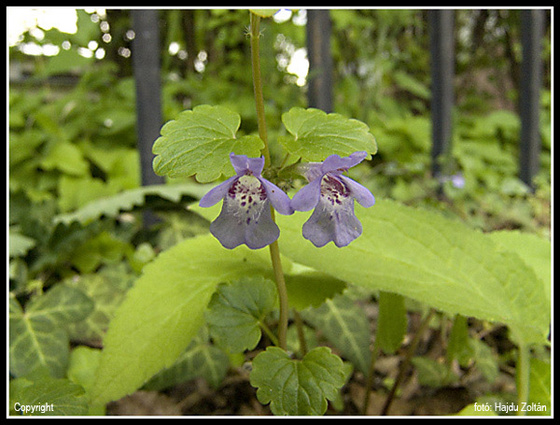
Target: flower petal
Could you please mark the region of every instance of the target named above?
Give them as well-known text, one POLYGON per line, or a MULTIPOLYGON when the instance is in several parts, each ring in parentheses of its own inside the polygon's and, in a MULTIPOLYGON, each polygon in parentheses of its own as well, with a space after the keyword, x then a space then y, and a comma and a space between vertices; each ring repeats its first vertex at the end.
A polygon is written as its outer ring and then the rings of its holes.
POLYGON ((248 158, 247 163, 248 161, 248 169, 256 176, 260 176, 264 167, 265 159, 263 155, 262 157, 252 158, 248 158))
POLYGON ((280 232, 279 228, 271 218, 270 204, 266 202, 261 215, 255 220, 248 224, 245 229, 245 242, 248 247, 252 249, 259 249, 269 245, 278 239, 280 232))
POLYGON ((280 213, 284 215, 291 215, 294 211, 291 206, 291 201, 287 194, 278 187, 269 181, 261 177, 259 179, 265 188, 268 199, 274 208, 280 213))
POLYGON ((309 163, 299 164, 297 167, 298 172, 305 176, 308 181, 311 182, 317 179, 319 179, 323 176, 322 167, 322 163, 313 162, 309 163))
MULTIPOLYGON (((279 229, 272 219, 271 212, 271 205, 267 189, 264 183, 265 179, 249 174, 242 174, 234 179, 225 193, 221 212, 217 219, 210 224, 210 232, 227 248, 232 249, 241 244, 245 244, 252 249, 258 249, 268 245, 276 240, 279 235, 279 229)), ((284 212, 289 210, 289 198, 284 193, 285 199, 279 203, 284 212)), ((276 191, 281 190, 268 181, 267 183, 272 186, 268 189, 276 191)), ((273 194, 275 200, 281 195, 273 194)))
POLYGON ((323 174, 324 174, 342 169, 347 170, 363 161, 367 156, 367 152, 363 151, 359 151, 353 153, 347 157, 342 158, 336 154, 331 155, 325 159, 322 166, 322 170, 323 174))
POLYGON ((303 226, 303 236, 310 241, 317 247, 321 247, 327 244, 328 242, 333 241, 337 247, 342 247, 346 246, 355 239, 362 234, 362 226, 358 219, 354 215, 353 198, 346 198, 342 204, 335 204, 334 206, 328 201, 322 198, 311 216, 303 226))
POLYGON ((256 158, 250 158, 246 155, 237 155, 233 153, 230 153, 230 160, 235 170, 238 175, 243 174, 249 169, 254 175, 260 176, 264 166, 264 157, 256 158))
POLYGON ((358 203, 367 208, 373 206, 375 203, 375 199, 373 195, 368 189, 355 181, 345 176, 339 176, 341 180, 351 192, 351 196, 355 198, 358 203))
POLYGON ((299 211, 308 211, 314 208, 319 202, 321 194, 321 183, 322 179, 316 179, 298 191, 294 196, 291 201, 291 206, 294 210, 299 211))
POLYGON ((203 196, 200 200, 199 205, 206 208, 212 206, 221 200, 225 197, 230 187, 233 183, 239 176, 233 176, 222 183, 213 188, 203 196))
POLYGON ((210 225, 210 231, 213 236, 216 237, 225 248, 232 249, 244 243, 245 241, 245 227, 242 222, 239 221, 228 207, 225 201, 220 214, 210 225))
POLYGON ((218 239, 225 248, 232 249, 242 244, 246 244, 250 249, 259 249, 264 247, 275 241, 279 236, 279 228, 273 221, 271 217, 270 204, 267 200, 260 205, 254 205, 253 208, 259 208, 259 210, 246 215, 244 210, 240 209, 237 201, 229 197, 226 197, 220 214, 216 220, 211 223, 210 228, 212 235, 218 239))

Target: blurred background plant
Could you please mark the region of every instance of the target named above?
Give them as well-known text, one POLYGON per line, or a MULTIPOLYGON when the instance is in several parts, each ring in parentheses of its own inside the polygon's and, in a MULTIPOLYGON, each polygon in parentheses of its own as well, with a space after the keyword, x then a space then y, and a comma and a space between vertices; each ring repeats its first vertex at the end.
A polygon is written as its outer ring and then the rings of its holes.
MULTIPOLYGON (((69 345, 48 339, 49 333, 21 313, 52 286, 66 288, 51 294, 52 303, 62 306, 82 295, 93 302, 83 304, 85 311, 65 321, 51 319, 56 329, 63 329, 71 342, 97 348, 114 310, 146 262, 182 239, 207 231, 207 222, 183 208, 207 190, 192 180, 172 181, 153 189, 141 188, 131 44, 135 37, 129 10, 55 8, 40 10, 8 8, 9 62, 9 156, 10 328, 23 330, 11 340, 10 356, 26 360, 10 372, 16 378, 27 376, 33 370, 45 368, 56 378, 63 378, 71 361, 69 345), (148 229, 141 225, 145 208, 154 211, 160 220, 148 229), (54 355, 53 361, 44 361, 43 353, 54 355), (32 335, 39 337, 35 347, 29 342, 32 335), (57 17, 55 27, 47 18, 57 17)), ((518 177, 520 121, 517 112, 521 52, 519 10, 456 10, 455 15, 456 61, 454 127, 450 162, 453 173, 444 181, 433 180, 430 170, 431 135, 428 18, 424 10, 332 10, 333 111, 366 122, 375 136, 380 150, 371 162, 352 169, 350 173, 376 195, 454 215, 480 230, 518 229, 550 238, 551 178, 551 11, 547 11, 542 57, 544 68, 541 102, 541 164, 533 192, 518 177)), ((243 30, 248 24, 247 10, 160 10, 162 105, 164 122, 200 104, 220 104, 240 112, 243 133, 257 132, 249 59, 249 45, 243 30)), ((261 57, 270 140, 283 135, 280 115, 295 106, 307 107, 306 10, 283 10, 262 24, 261 57)))

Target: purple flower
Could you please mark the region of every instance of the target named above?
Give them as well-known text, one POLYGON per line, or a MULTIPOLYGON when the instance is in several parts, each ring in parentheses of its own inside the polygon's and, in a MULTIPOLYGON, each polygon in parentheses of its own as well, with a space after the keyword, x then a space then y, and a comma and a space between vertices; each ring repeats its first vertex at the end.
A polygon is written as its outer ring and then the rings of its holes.
POLYGON ((237 174, 209 191, 200 201, 199 206, 204 207, 210 207, 223 199, 223 204, 221 212, 217 219, 210 224, 210 231, 227 249, 232 249, 242 244, 246 244, 250 249, 257 249, 265 247, 275 241, 279 235, 279 228, 272 219, 270 205, 282 214, 289 215, 293 213, 288 196, 279 188, 261 176, 264 165, 264 157, 258 158, 249 158, 245 155, 237 155, 230 153, 230 160, 237 174))
POLYGON ((315 208, 313 213, 303 226, 303 236, 319 248, 331 241, 338 247, 345 247, 362 233, 362 226, 354 213, 354 199, 364 207, 370 207, 374 205, 375 199, 368 189, 342 174, 352 167, 358 164, 367 156, 367 152, 356 152, 345 158, 336 155, 331 155, 322 163, 311 163, 307 165, 306 176, 310 183, 297 192, 291 202, 292 209, 299 211, 308 211, 315 208))

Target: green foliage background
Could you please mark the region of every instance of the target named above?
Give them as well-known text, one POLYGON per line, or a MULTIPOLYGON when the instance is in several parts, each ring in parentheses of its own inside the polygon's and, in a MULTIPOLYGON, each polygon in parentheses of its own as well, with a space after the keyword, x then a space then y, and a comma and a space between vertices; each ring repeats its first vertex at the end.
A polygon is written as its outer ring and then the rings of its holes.
MULTIPOLYGON (((103 414, 103 409, 86 405, 83 392, 94 392, 99 353, 109 323, 133 283, 156 255, 191 237, 207 233, 208 221, 183 207, 201 197, 208 188, 192 179, 169 179, 166 185, 140 189, 139 155, 136 148, 135 93, 130 56, 130 11, 112 10, 96 13, 77 11, 78 33, 66 34, 54 29, 27 32, 9 50, 10 69, 9 106, 9 226, 10 392, 12 399, 33 400, 45 388, 56 388, 70 414, 103 414), (26 43, 59 46, 59 53, 53 56, 24 54, 26 43), (149 229, 141 225, 148 208, 161 219, 149 229)), ((456 103, 452 152, 445 162, 446 174, 462 176, 465 185, 457 185, 450 179, 441 186, 430 177, 430 92, 427 15, 423 10, 333 10, 334 112, 365 122, 374 136, 379 150, 370 162, 351 170, 352 175, 377 196, 428 209, 485 232, 504 229, 534 234, 536 239, 515 240, 515 234, 493 234, 495 244, 520 247, 519 255, 534 266, 548 254, 539 241, 550 238, 551 164, 550 25, 543 40, 544 76, 541 107, 541 167, 533 193, 518 179, 519 125, 517 110, 520 51, 519 11, 500 10, 462 10, 456 12, 456 103)), ((220 105, 237 112, 242 119, 237 135, 251 140, 257 129, 249 60, 249 46, 243 29, 249 24, 246 10, 161 10, 163 121, 175 120, 181 111, 205 104, 220 105)), ((287 71, 294 50, 305 47, 304 11, 295 11, 284 22, 263 21, 262 62, 269 139, 289 143, 292 134, 284 128, 281 117, 293 107, 306 107, 306 87, 296 85, 297 77, 287 71)), ((185 380, 200 369, 214 386, 225 373, 214 367, 225 354, 191 329, 188 335, 195 339, 179 360, 185 380)), ((328 303, 307 314, 306 321, 317 326, 330 321, 329 311, 341 312, 340 316, 355 317, 353 299, 334 297, 346 275, 334 269, 327 281, 332 283, 328 303)), ((344 354, 364 371, 369 359, 356 345, 344 354)), ((453 352, 454 357, 491 358, 475 341, 468 352, 453 352)), ((533 371, 536 380, 550 374, 545 354, 533 371)), ((328 261, 308 255, 309 267, 328 267, 328 261)), ((208 280, 208 301, 222 275, 208 280)), ((171 357, 185 348, 179 345, 170 351, 166 366, 173 367, 171 357)), ((421 359, 414 362, 421 371, 435 367, 421 359)), ((150 385, 163 389, 162 374, 150 385)), ((160 370, 147 370, 139 384, 160 370)), ((281 160, 280 143, 271 155, 281 160)), ((386 341, 387 351, 399 341, 386 341)), ((298 303, 305 305, 305 297, 294 296, 298 303)), ((444 373, 436 386, 450 377, 444 373)), ((539 276, 546 284, 550 275, 539 276)), ((343 334, 351 341, 354 333, 343 334)))

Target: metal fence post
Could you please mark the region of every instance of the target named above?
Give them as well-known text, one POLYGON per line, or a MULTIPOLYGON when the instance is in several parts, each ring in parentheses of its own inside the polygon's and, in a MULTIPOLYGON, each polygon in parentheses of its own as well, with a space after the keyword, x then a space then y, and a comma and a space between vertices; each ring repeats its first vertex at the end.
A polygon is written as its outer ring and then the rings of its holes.
POLYGON ((331 23, 329 10, 313 10, 307 10, 307 24, 306 28, 307 40, 307 51, 309 63, 308 106, 320 109, 328 113, 332 112, 332 69, 333 65, 331 53, 331 23))
POLYGON ((454 75, 454 37, 453 33, 454 21, 454 10, 431 10, 429 14, 430 31, 431 83, 432 98, 431 103, 432 137, 432 173, 434 177, 439 177, 441 170, 440 162, 442 155, 449 153, 452 133, 452 112, 454 101, 453 81, 454 75))
POLYGON ((544 10, 521 10, 521 34, 522 56, 520 86, 519 106, 521 125, 520 144, 519 175, 521 180, 531 188, 533 184, 533 179, 539 169, 539 157, 541 146, 539 127, 540 93, 542 78, 542 70, 541 47, 544 24, 544 10))
POLYGON ((145 186, 164 183, 164 179, 154 173, 152 166, 153 157, 152 150, 153 142, 158 138, 162 122, 161 102, 160 95, 161 90, 160 71, 160 61, 161 57, 158 16, 158 10, 132 10, 132 16, 133 28, 135 35, 132 46, 132 54, 136 92, 138 149, 140 154, 142 185, 145 186))

